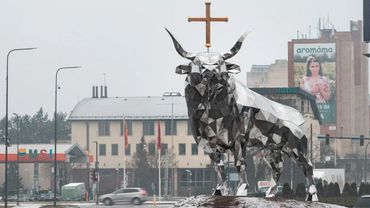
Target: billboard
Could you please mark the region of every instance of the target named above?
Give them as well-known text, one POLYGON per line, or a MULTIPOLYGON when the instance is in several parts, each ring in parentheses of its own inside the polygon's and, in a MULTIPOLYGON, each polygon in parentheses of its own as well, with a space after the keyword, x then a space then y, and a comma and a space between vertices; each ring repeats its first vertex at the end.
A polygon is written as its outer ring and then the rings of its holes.
POLYGON ((315 97, 318 109, 323 123, 336 123, 336 79, 335 75, 336 51, 336 47, 335 43, 311 43, 309 44, 294 44, 294 86, 301 88, 315 97))

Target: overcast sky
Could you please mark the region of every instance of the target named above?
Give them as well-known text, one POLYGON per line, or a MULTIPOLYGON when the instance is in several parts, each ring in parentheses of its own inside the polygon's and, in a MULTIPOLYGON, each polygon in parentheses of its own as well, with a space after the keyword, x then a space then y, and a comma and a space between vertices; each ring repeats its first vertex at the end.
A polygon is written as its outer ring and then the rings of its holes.
MULTIPOLYGON (((178 56, 168 35, 163 28, 166 27, 171 31, 186 50, 194 52, 205 51, 204 43, 205 35, 204 23, 187 23, 187 16, 197 17, 205 15, 204 0, 138 0, 134 1, 114 0, 1 0, 0 8, 0 117, 5 116, 5 85, 6 55, 10 49, 22 47, 38 47, 35 51, 16 52, 11 55, 9 66, 9 116, 14 112, 21 114, 33 114, 42 106, 51 116, 54 111, 54 91, 55 73, 58 68, 63 66, 80 65, 84 67, 80 70, 60 71, 58 82, 61 88, 58 92, 58 111, 70 113, 79 100, 92 95, 92 85, 103 85, 104 73, 109 96, 160 96, 166 91, 180 91, 183 95, 184 76, 175 74, 175 67, 188 61, 178 56)), ((297 37, 297 32, 316 38, 319 18, 323 18, 339 31, 349 31, 350 20, 362 20, 362 0, 222 0, 212 1, 211 16, 229 17, 229 23, 213 23, 211 34, 212 45, 211 51, 223 52, 228 50, 244 32, 252 30, 238 55, 229 61, 241 65, 242 71, 236 78, 244 82, 252 64, 271 64, 276 59, 287 59, 287 41, 297 37)))

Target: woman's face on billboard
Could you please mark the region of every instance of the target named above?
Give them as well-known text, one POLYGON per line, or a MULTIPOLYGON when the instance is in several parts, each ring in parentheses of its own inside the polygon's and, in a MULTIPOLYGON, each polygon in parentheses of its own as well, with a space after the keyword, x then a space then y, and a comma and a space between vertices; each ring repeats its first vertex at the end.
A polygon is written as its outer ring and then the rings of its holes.
POLYGON ((319 74, 320 66, 318 62, 311 62, 309 66, 312 76, 318 76, 319 74))

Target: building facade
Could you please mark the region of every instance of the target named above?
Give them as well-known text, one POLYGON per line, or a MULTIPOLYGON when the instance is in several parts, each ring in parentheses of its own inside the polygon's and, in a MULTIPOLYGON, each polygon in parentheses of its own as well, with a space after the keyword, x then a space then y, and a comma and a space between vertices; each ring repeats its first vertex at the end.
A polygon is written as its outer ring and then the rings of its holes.
MULTIPOLYGON (((368 64, 366 58, 362 54, 367 52, 367 48, 366 44, 362 42, 362 21, 351 21, 350 26, 350 31, 340 32, 333 29, 322 29, 320 38, 316 39, 294 39, 288 43, 288 67, 289 87, 299 87, 299 82, 297 74, 303 74, 299 67, 305 65, 300 60, 299 52, 304 52, 308 55, 315 55, 320 56, 324 72, 324 76, 329 80, 331 92, 331 101, 332 105, 319 103, 320 113, 331 118, 325 121, 325 117, 320 131, 323 135, 328 134, 333 137, 340 137, 357 138, 361 135, 368 137, 369 133, 368 84, 368 64), (331 108, 333 112, 325 114, 325 107, 331 108), (325 54, 325 50, 333 52, 325 54)), ((359 183, 364 177, 363 161, 364 155, 364 146, 360 146, 359 139, 350 139, 334 140, 330 140, 330 148, 328 151, 324 143, 321 148, 324 154, 329 156, 322 160, 323 166, 327 165, 337 168, 342 168, 346 170, 346 181, 359 183)))

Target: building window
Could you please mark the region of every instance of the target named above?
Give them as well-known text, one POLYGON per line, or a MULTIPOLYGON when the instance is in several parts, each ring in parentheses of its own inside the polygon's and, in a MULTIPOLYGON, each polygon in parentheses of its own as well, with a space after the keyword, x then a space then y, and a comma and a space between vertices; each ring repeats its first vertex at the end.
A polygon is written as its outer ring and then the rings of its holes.
POLYGON ((186 144, 182 143, 180 144, 179 145, 179 155, 186 155, 186 144))
MULTIPOLYGON (((131 137, 132 133, 132 121, 126 120, 128 131, 128 135, 130 135, 131 137)), ((120 135, 123 136, 124 134, 124 121, 120 121, 120 135)))
POLYGON ((154 135, 154 121, 152 120, 144 120, 143 123, 143 135, 154 135))
POLYGON ((190 125, 190 120, 188 120, 187 125, 187 134, 189 135, 193 135, 192 128, 191 123, 190 125))
POLYGON ((192 151, 192 155, 198 155, 198 145, 194 143, 194 144, 191 145, 192 149, 191 153, 192 151))
POLYGON ((156 144, 154 143, 149 143, 149 155, 155 155, 156 149, 156 144))
POLYGON ((168 144, 162 143, 161 144, 161 155, 165 155, 165 154, 168 149, 168 144))
POLYGON ((99 155, 101 156, 105 156, 106 154, 106 144, 99 144, 99 155))
POLYGON ((110 122, 108 121, 99 121, 98 126, 98 135, 101 136, 110 136, 110 122))
POLYGON ((125 153, 125 155, 130 155, 130 152, 131 148, 129 147, 131 147, 129 143, 126 149, 124 149, 125 153))
POLYGON ((176 135, 177 133, 177 124, 176 120, 165 120, 165 135, 176 135), (171 128, 172 126, 172 130, 171 132, 171 128))
POLYGON ((111 147, 111 155, 114 156, 118 155, 118 144, 112 144, 111 147))

